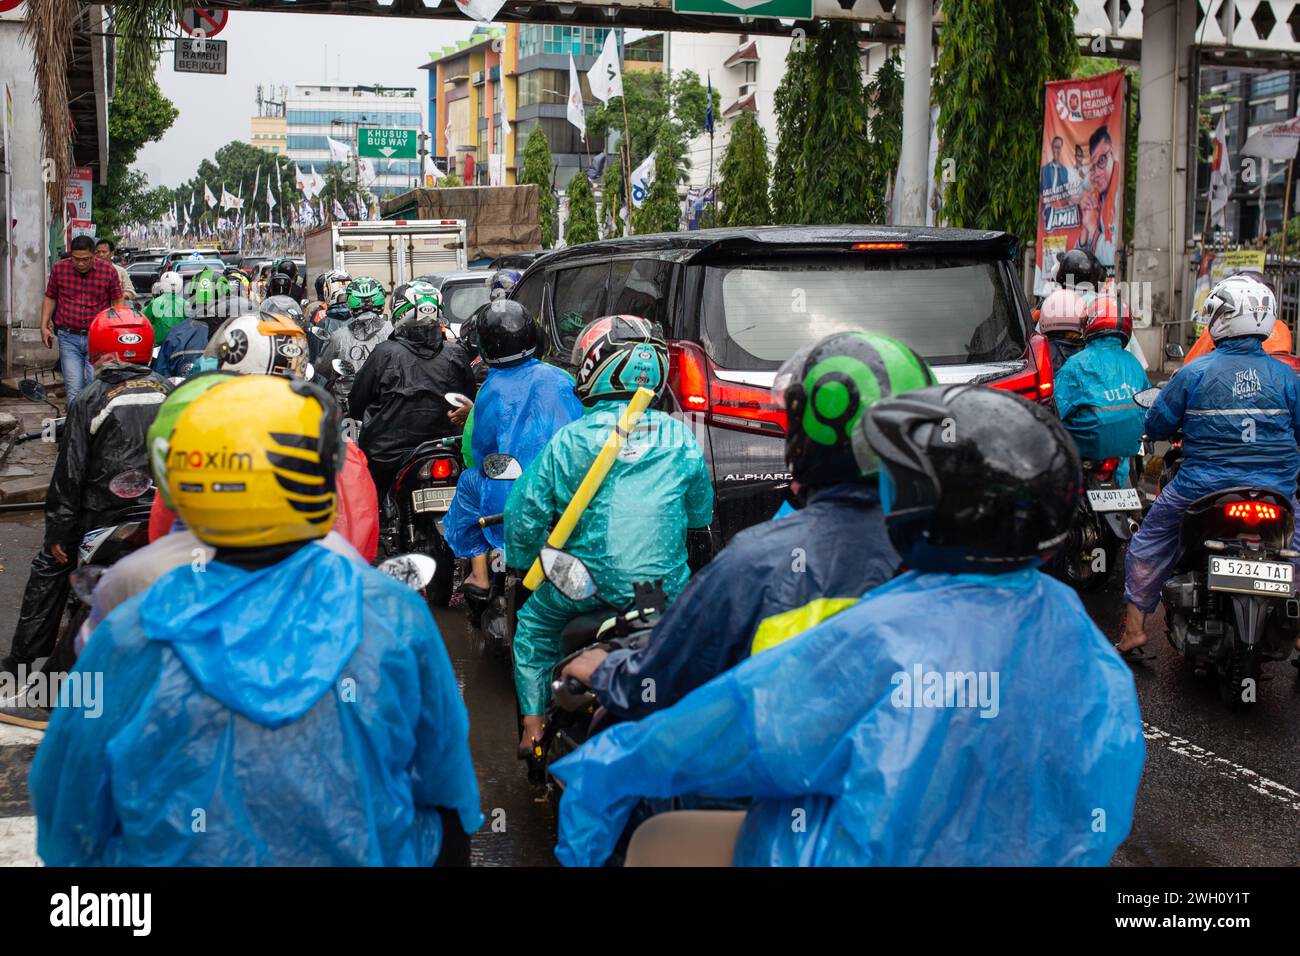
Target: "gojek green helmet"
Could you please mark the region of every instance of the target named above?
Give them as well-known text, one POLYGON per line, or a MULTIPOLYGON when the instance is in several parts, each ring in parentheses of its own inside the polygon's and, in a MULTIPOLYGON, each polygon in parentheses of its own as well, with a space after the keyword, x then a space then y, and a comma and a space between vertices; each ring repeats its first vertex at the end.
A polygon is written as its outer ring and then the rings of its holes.
POLYGON ((180 416, 196 398, 212 387, 237 376, 231 373, 213 371, 202 374, 183 383, 170 393, 159 408, 156 417, 148 429, 146 437, 149 459, 157 489, 167 507, 174 510, 170 495, 166 471, 167 456, 174 427, 180 416))
POLYGON ((442 322, 442 299, 440 291, 428 281, 416 280, 397 287, 394 291, 391 307, 391 320, 395 329, 401 325, 415 324, 426 325, 442 322))
POLYGON ((351 281, 347 288, 347 303, 350 310, 354 315, 363 312, 378 312, 382 310, 385 303, 385 294, 382 286, 377 280, 371 277, 360 277, 351 281))
POLYGON ((216 300, 218 295, 217 278, 212 269, 206 268, 194 276, 188 284, 187 292, 191 305, 195 307, 204 307, 211 306, 216 300))
POLYGON ((866 332, 842 332, 831 335, 794 353, 780 368, 771 387, 775 400, 787 410, 785 457, 797 482, 807 487, 822 487, 848 481, 860 481, 876 472, 875 466, 864 470, 855 456, 856 427, 865 410, 882 398, 933 385, 936 381, 929 366, 911 348, 888 336, 866 332))

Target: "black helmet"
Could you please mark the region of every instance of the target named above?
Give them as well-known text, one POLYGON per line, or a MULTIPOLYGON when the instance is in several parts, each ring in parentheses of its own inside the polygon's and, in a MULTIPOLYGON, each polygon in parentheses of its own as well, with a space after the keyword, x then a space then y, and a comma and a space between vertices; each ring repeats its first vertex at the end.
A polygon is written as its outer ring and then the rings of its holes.
POLYGON ((774 400, 787 410, 785 456, 797 482, 810 487, 823 487, 846 481, 859 481, 876 471, 875 467, 861 468, 852 448, 856 427, 864 411, 881 398, 932 385, 935 379, 928 365, 911 348, 888 336, 864 332, 838 332, 796 352, 782 365, 773 382, 774 400))
POLYGON ((285 295, 278 295, 265 298, 257 309, 258 313, 264 315, 275 315, 290 320, 305 331, 307 327, 307 321, 302 309, 292 297, 285 295))
POLYGON ((1002 391, 975 385, 938 385, 877 403, 862 419, 860 449, 881 466, 881 491, 890 538, 906 565, 915 570, 957 573, 999 573, 1048 558, 1066 539, 1082 484, 1080 462, 1073 443, 1058 420, 1043 407, 1002 391))
POLYGON ((1106 279, 1106 270, 1092 253, 1084 249, 1076 248, 1068 251, 1059 259, 1055 280, 1061 287, 1072 288, 1079 286, 1089 286, 1093 290, 1099 289, 1106 279))
POLYGON ((295 262, 289 258, 282 258, 275 261, 272 269, 272 273, 282 274, 288 277, 291 281, 295 281, 297 277, 297 267, 295 262))
POLYGON ((477 338, 479 351, 486 363, 493 367, 507 366, 536 355, 541 345, 539 330, 525 306, 515 301, 500 299, 490 303, 482 312, 471 331, 477 338))
POLYGON ((658 400, 662 397, 667 384, 668 370, 668 352, 661 330, 657 323, 633 315, 615 315, 599 318, 589 323, 576 338, 571 354, 571 365, 578 369, 575 393, 584 405, 591 406, 604 401, 630 401, 641 387, 650 389, 658 400))

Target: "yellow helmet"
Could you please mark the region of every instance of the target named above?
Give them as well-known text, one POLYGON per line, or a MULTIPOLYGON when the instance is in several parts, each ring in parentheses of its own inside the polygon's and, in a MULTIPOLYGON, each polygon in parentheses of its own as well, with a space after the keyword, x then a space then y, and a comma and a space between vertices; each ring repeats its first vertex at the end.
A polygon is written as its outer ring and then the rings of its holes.
POLYGON ((330 531, 336 512, 336 474, 343 461, 341 423, 337 405, 317 386, 276 376, 248 375, 214 386, 193 401, 176 421, 163 472, 177 514, 201 540, 216 547, 258 547, 319 538, 330 531))

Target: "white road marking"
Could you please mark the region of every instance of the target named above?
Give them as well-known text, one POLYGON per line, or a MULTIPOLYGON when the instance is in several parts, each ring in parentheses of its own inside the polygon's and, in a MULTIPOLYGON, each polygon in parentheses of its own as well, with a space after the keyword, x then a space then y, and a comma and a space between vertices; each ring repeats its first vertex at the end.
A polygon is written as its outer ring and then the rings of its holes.
POLYGON ((1291 809, 1300 812, 1300 793, 1282 784, 1264 777, 1252 770, 1216 754, 1187 740, 1143 722, 1144 737, 1149 742, 1159 745, 1173 753, 1191 760, 1223 777, 1243 783, 1253 791, 1282 803, 1291 809))

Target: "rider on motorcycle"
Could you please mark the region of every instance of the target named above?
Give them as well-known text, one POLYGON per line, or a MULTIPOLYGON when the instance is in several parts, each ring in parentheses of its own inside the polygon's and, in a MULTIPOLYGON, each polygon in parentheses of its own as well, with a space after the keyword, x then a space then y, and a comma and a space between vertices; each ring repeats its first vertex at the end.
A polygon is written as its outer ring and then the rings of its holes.
MULTIPOLYGON (((267 316, 275 316, 291 322, 303 332, 305 338, 307 329, 307 322, 303 310, 296 301, 288 296, 272 296, 263 300, 257 307, 257 314, 267 316)), ((308 347, 304 337, 304 348, 308 347)))
POLYGON ((511 483, 488 479, 474 464, 493 454, 508 454, 526 469, 559 428, 582 417, 583 408, 575 393, 573 380, 563 371, 536 358, 542 343, 540 328, 522 304, 508 300, 492 301, 479 320, 478 333, 479 352, 489 370, 474 406, 474 426, 465 428, 471 451, 444 522, 446 541, 456 556, 471 560, 471 572, 462 584, 465 591, 482 596, 489 586, 488 553, 491 547, 504 547, 500 526, 479 527, 478 518, 502 513, 511 483))
POLYGON ((169 270, 162 275, 158 283, 158 293, 142 308, 142 313, 150 322, 156 343, 162 343, 170 329, 185 318, 187 313, 185 300, 183 294, 184 284, 180 274, 169 270))
MULTIPOLYGON (((1130 542, 1126 564, 1125 587, 1126 611, 1117 648, 1125 655, 1146 645, 1145 619, 1159 604, 1160 591, 1176 562, 1183 514, 1199 498, 1224 489, 1247 486, 1270 490, 1295 500, 1297 476, 1300 471, 1300 383, 1294 371, 1265 352, 1263 344, 1276 322, 1276 300, 1270 288, 1248 273, 1224 277, 1208 294, 1199 313, 1216 346, 1212 352, 1175 372, 1145 416, 1145 431, 1151 439, 1162 440, 1183 432, 1182 463, 1174 479, 1164 486, 1130 542)), ((1293 547, 1300 547, 1300 532, 1293 547)))
POLYGON ((717 865, 969 866, 1106 865, 1130 829, 1145 752, 1135 683, 1070 589, 1039 571, 1039 563, 1066 539, 1082 477, 1073 444, 1048 410, 1004 392, 973 385, 940 385, 881 400, 862 417, 854 442, 863 472, 877 468, 889 536, 908 571, 821 624, 735 666, 665 710, 605 730, 549 770, 564 782, 556 856, 566 865, 598 865, 610 855, 638 798, 697 793, 753 799, 747 812, 667 812, 653 818, 633 835, 626 860, 717 865))
POLYGON ((273 265, 264 292, 264 298, 279 295, 288 295, 300 304, 306 297, 306 292, 298 276, 298 269, 296 264, 291 258, 279 258, 273 265))
MULTIPOLYGON (((570 536, 564 548, 587 564, 604 599, 621 606, 633 601, 633 583, 661 580, 669 599, 677 596, 689 579, 686 544, 687 529, 707 527, 713 518, 713 485, 704 457, 689 426, 651 407, 644 412, 570 536)), ((579 369, 576 394, 586 409, 584 416, 557 431, 512 489, 505 510, 505 556, 508 567, 527 568, 538 556, 552 526, 563 513, 639 387, 649 388, 661 399, 667 385, 668 355, 658 326, 635 316, 609 316, 590 322, 575 340, 571 364, 579 369)), ((534 741, 541 738, 551 671, 561 658, 560 631, 574 617, 604 606, 596 598, 574 603, 547 581, 520 608, 513 646, 516 685, 523 722, 520 756, 531 752, 534 741)))
POLYGON ((1057 373, 1065 362, 1084 348, 1081 331, 1088 310, 1084 298, 1071 289, 1061 288, 1050 293, 1044 300, 1038 312, 1038 330, 1047 340, 1053 374, 1057 373))
POLYGON ((121 516, 138 502, 116 496, 108 488, 113 478, 127 471, 147 469, 146 432, 171 388, 167 382, 149 368, 153 342, 149 320, 129 307, 111 307, 98 314, 89 327, 87 348, 95 376, 69 405, 63 434, 46 497, 44 543, 33 561, 9 655, 0 660, 0 672, 18 673, 19 666, 29 668, 36 658, 48 655, 55 641, 68 590, 68 576, 75 567, 78 543, 87 531, 116 524, 121 516))
MULTIPOLYGON (((445 399, 448 393, 469 394, 474 390, 469 357, 460 345, 446 341, 438 299, 425 298, 418 306, 403 300, 398 303, 398 326, 358 364, 348 397, 350 417, 362 424, 359 443, 366 455, 378 495, 386 495, 400 465, 414 448, 429 440, 460 434, 470 406, 456 408, 445 399)), ((321 364, 330 362, 330 347, 326 348, 321 364)), ((337 332, 331 346, 345 332, 337 332)))
MULTIPOLYGON (((383 313, 385 294, 378 281, 369 277, 361 277, 350 281, 347 290, 347 306, 351 317, 345 325, 332 332, 329 340, 320 351, 316 363, 319 367, 322 382, 341 402, 345 402, 353 386, 355 377, 377 346, 389 338, 393 330, 392 324, 383 313), (333 369, 335 359, 351 363, 353 371, 349 374, 333 369)), ((361 413, 349 411, 349 417, 361 421, 361 413)), ((436 333, 442 336, 440 325, 436 333)))
POLYGON ((878 399, 931 385, 935 380, 928 366, 911 349, 894 339, 871 333, 843 331, 794 354, 778 373, 772 390, 789 414, 785 457, 806 506, 791 516, 757 525, 738 534, 692 581, 657 623, 649 643, 640 650, 588 651, 565 667, 565 674, 591 686, 602 704, 617 717, 631 720, 670 706, 690 692, 751 655, 767 650, 855 604, 861 595, 893 578, 900 563, 886 533, 874 462, 864 473, 852 448, 854 426, 878 399), (654 695, 643 694, 646 685, 654 687, 654 695))
POLYGON ((313 385, 273 376, 249 375, 215 386, 196 399, 177 421, 166 459, 166 478, 182 519, 215 552, 213 560, 176 567, 147 592, 120 605, 101 624, 81 655, 80 672, 110 674, 110 693, 58 708, 31 772, 31 796, 38 822, 38 851, 48 865, 412 865, 469 861, 466 838, 483 822, 469 747, 467 716, 441 636, 420 595, 387 575, 319 545, 333 519, 335 471, 341 459, 341 419, 331 398, 313 385))
POLYGON ((1097 460, 1117 457, 1121 460, 1114 477, 1122 487, 1128 484, 1129 459, 1140 451, 1145 412, 1132 400, 1132 395, 1151 387, 1146 373, 1136 358, 1125 349, 1134 328, 1129 308, 1111 295, 1094 299, 1088 310, 1083 332, 1085 348, 1066 362, 1056 375, 1054 392, 1059 416, 1084 459, 1097 460))
POLYGON ((185 377, 197 370, 194 366, 204 352, 211 336, 228 318, 252 311, 251 302, 237 294, 217 295, 216 281, 209 269, 192 280, 187 296, 190 308, 188 318, 174 326, 166 336, 153 363, 154 370, 166 377, 185 377))

